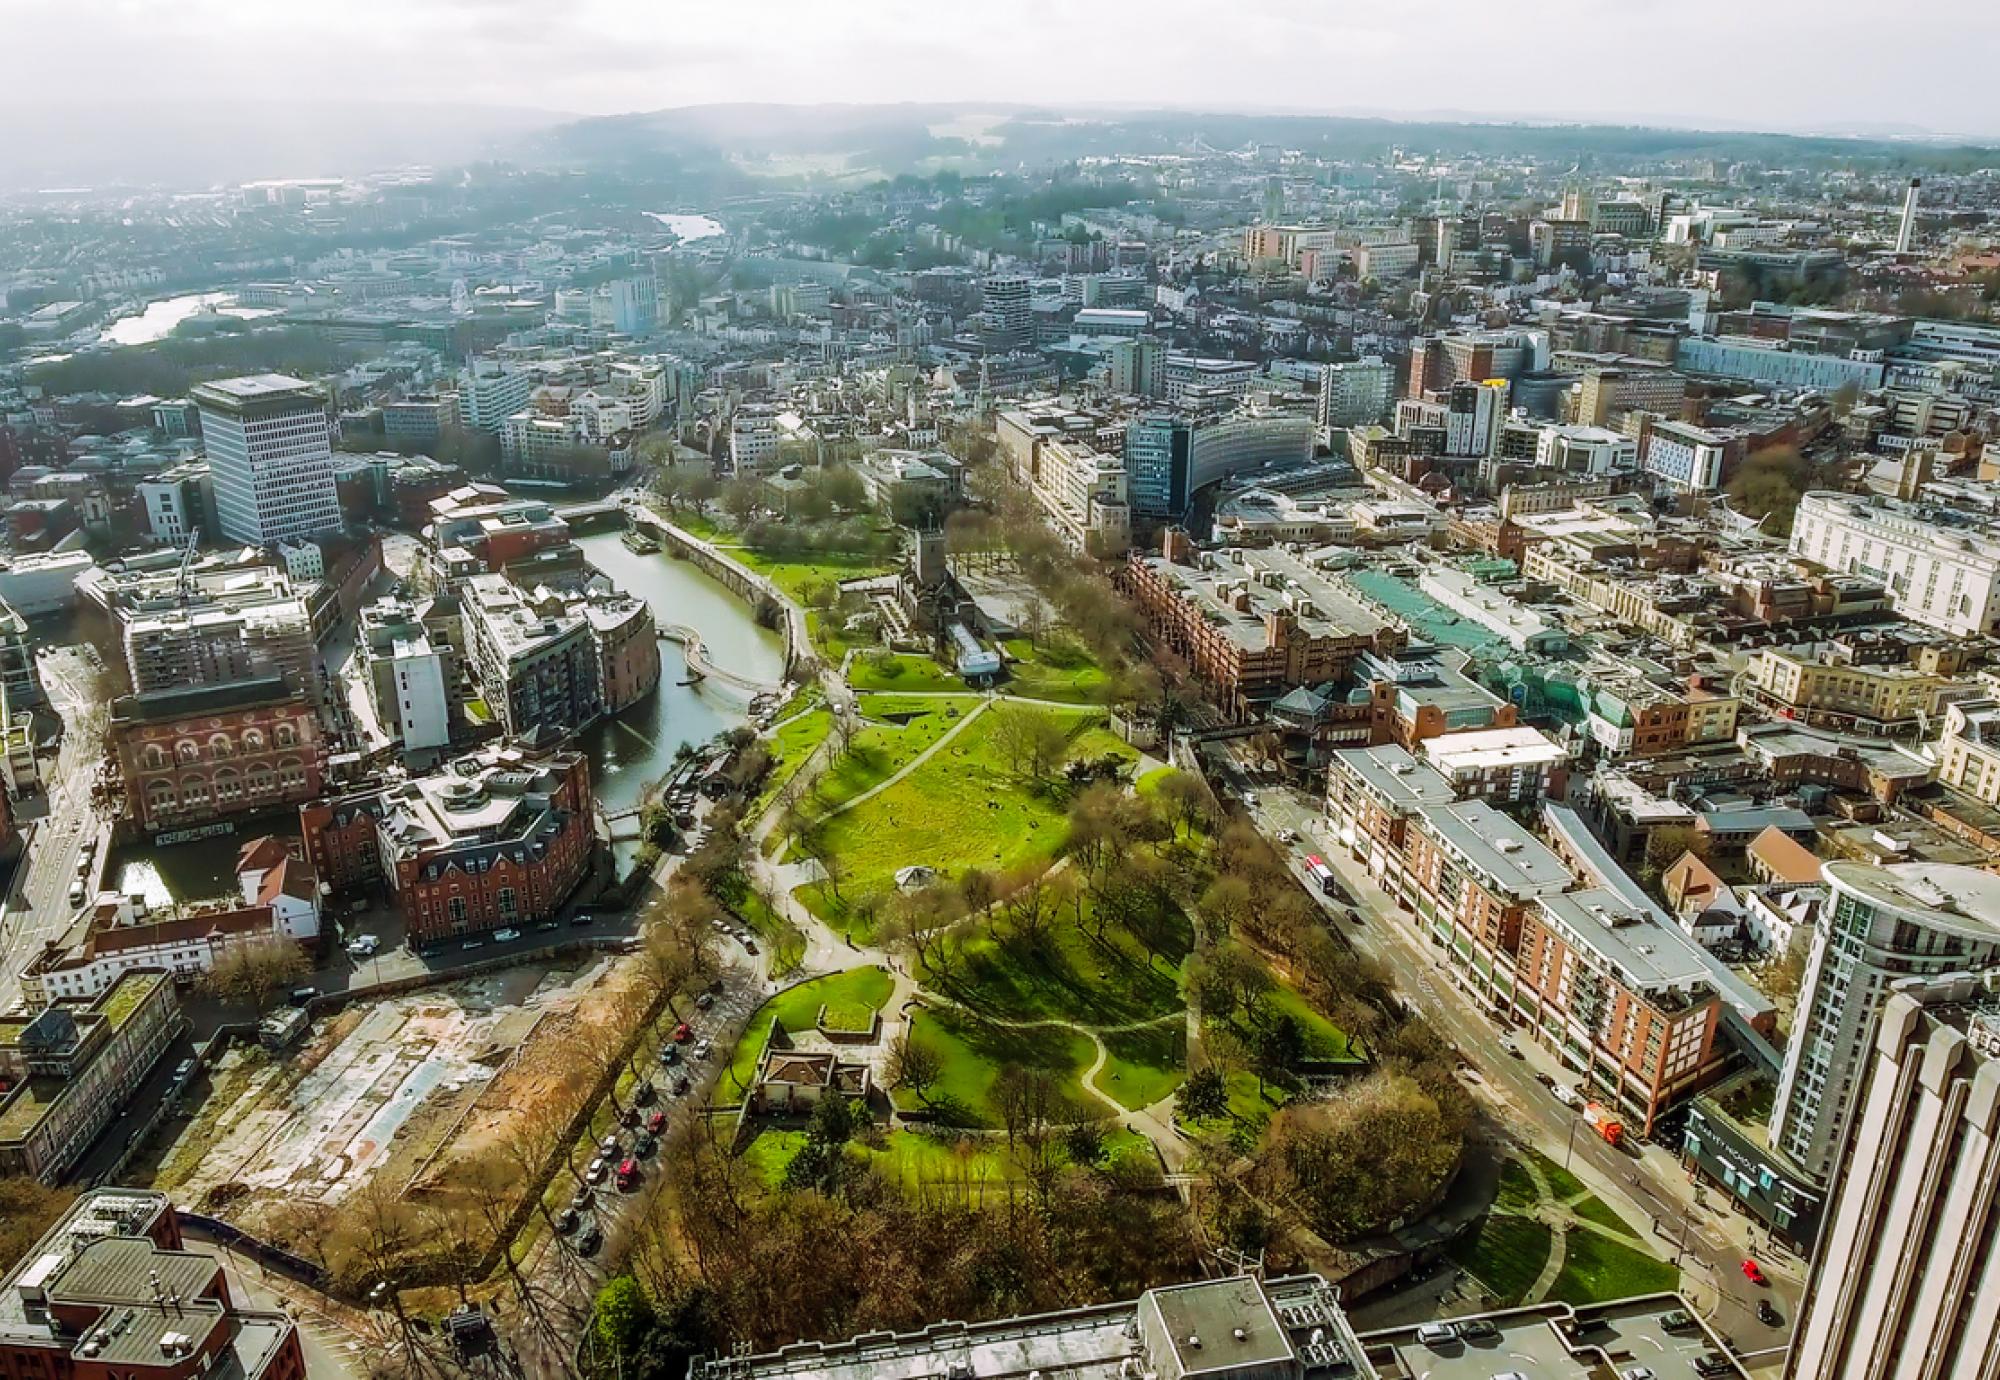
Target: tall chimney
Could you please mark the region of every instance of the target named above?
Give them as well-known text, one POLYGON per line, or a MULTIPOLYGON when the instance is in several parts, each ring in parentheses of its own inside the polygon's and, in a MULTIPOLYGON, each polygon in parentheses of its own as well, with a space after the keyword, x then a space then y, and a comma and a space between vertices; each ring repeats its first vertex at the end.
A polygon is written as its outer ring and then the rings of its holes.
POLYGON ((1896 244, 1896 251, 1899 255, 1909 253, 1914 230, 1920 196, 1921 178, 1912 178, 1909 182, 1906 199, 1896 244))

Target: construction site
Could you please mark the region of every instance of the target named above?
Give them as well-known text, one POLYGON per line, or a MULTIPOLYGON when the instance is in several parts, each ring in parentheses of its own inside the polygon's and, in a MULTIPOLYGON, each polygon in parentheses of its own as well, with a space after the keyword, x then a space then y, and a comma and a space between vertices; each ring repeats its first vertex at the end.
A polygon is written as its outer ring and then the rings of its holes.
MULTIPOLYGON (((468 1167, 501 1159, 531 1143, 552 1144, 547 1128, 567 1123, 593 1087, 605 1051, 619 1047, 643 1001, 631 965, 599 956, 569 964, 530 965, 351 1007, 319 1023, 301 1048, 276 1055, 255 1044, 235 1043, 209 1069, 207 1097, 138 1165, 139 1179, 183 1202, 281 1245, 314 1229, 359 1194, 386 1194, 411 1203, 445 1196, 468 1181, 468 1167)), ((505 1180, 526 1182, 518 1167, 505 1180)))

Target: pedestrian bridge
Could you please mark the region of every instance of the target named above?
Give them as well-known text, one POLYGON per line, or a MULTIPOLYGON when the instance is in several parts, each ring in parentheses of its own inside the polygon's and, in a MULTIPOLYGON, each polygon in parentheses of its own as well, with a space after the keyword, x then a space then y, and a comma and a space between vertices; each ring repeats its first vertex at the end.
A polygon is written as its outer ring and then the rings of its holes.
POLYGON ((783 682, 760 680, 718 665, 708 658, 699 631, 690 626, 674 623, 664 623, 657 626, 660 639, 676 642, 682 646, 691 681, 700 682, 711 678, 751 694, 780 693, 785 687, 783 682))

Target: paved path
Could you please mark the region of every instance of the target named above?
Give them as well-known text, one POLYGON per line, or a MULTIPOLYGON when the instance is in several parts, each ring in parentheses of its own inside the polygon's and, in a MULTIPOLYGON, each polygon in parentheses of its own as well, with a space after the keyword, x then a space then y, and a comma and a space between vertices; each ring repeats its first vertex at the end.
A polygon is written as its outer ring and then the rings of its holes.
POLYGON ((830 819, 862 804, 892 787, 920 768, 983 714, 989 706, 987 702, 976 706, 929 746, 884 780, 828 811, 823 818, 830 819))

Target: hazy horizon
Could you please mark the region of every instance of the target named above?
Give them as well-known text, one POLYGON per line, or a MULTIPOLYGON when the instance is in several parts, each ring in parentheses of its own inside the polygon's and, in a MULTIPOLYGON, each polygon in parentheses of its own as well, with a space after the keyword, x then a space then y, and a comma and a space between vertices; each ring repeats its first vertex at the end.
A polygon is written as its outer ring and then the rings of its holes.
POLYGON ((2000 129, 1981 60, 2000 48, 2000 6, 1941 0, 1916 25, 1841 17, 1838 7, 1788 0, 1755 7, 1691 0, 1668 9, 1621 0, 1551 0, 1532 15, 1469 0, 1442 0, 1397 10, 1334 4, 1218 20, 1212 5, 1156 0, 1142 25, 1109 8, 1076 8, 1050 0, 1009 0, 956 14, 902 0, 837 3, 773 0, 725 11, 669 9, 631 0, 579 0, 558 10, 524 0, 195 0, 137 7, 123 0, 13 0, 0 17, 0 45, 14 56, 0 109, 37 110, 50 130, 81 109, 75 65, 86 54, 93 77, 89 101, 103 116, 145 109, 273 103, 354 107, 418 104, 546 114, 551 121, 714 104, 1023 104, 1506 122, 1626 123, 1697 129, 1994 137, 2000 129))

